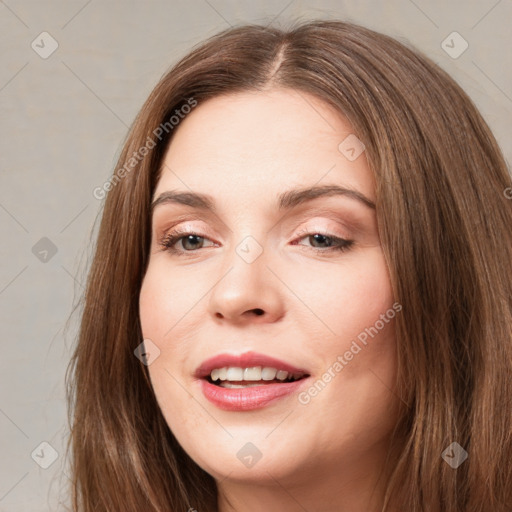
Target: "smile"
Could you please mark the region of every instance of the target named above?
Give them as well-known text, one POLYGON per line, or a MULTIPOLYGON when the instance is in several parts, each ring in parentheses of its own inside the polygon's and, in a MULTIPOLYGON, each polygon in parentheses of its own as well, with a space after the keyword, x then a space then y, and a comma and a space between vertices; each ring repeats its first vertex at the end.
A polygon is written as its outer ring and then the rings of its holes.
POLYGON ((245 411, 261 408, 298 390, 309 376, 308 372, 287 363, 262 354, 249 352, 241 355, 222 354, 206 361, 196 370, 195 375, 199 380, 203 395, 212 403, 221 409, 232 411, 245 411))

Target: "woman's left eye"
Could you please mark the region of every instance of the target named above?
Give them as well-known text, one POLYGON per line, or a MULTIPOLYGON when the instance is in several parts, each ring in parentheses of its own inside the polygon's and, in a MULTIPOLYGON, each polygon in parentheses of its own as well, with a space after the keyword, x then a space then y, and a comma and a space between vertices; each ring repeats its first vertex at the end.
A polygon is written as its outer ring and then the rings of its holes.
MULTIPOLYGON (((180 231, 174 231, 164 235, 160 241, 160 244, 163 250, 180 255, 186 253, 196 252, 194 250, 204 248, 204 241, 209 239, 197 233, 180 231), (181 249, 174 247, 180 242, 182 247, 181 249), (189 247, 187 250, 187 244, 189 247)), ((353 245, 355 240, 349 240, 334 236, 318 232, 312 232, 296 240, 300 241, 305 239, 312 240, 314 244, 328 245, 326 247, 302 246, 319 253, 323 253, 333 251, 348 251, 353 245)), ((295 245, 303 245, 301 244, 292 244, 295 245)))
POLYGON ((322 233, 310 233, 298 240, 310 239, 314 241, 314 243, 327 244, 327 247, 323 249, 316 247, 312 247, 312 249, 319 252, 338 251, 345 251, 351 248, 354 244, 354 240, 349 240, 334 236, 322 233))

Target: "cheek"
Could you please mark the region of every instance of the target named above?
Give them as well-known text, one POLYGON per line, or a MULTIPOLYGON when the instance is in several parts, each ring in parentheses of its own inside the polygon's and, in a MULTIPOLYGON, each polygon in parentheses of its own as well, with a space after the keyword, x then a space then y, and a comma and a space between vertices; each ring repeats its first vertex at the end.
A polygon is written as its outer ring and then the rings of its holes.
POLYGON ((166 274, 162 274, 157 265, 150 265, 146 274, 141 288, 139 300, 139 312, 143 338, 149 339, 159 347, 160 355, 147 367, 156 399, 169 425, 173 426, 172 418, 180 417, 184 430, 196 428, 197 419, 196 415, 184 415, 179 413, 190 408, 190 395, 184 392, 179 383, 181 379, 176 373, 176 369, 180 364, 176 357, 182 357, 183 354, 176 353, 168 343, 164 343, 164 340, 172 338, 173 328, 179 317, 179 311, 183 306, 181 294, 178 301, 174 289, 170 288, 171 281, 166 274))
POLYGON ((304 327, 315 328, 329 346, 333 346, 333 342, 342 345, 344 341, 355 338, 366 328, 373 326, 377 320, 392 307, 394 301, 388 272, 382 252, 380 248, 366 249, 364 253, 355 254, 333 264, 317 265, 312 272, 305 272, 299 268, 289 268, 285 281, 293 283, 293 290, 297 300, 297 308, 305 311, 300 320, 304 327))
POLYGON ((166 266, 164 262, 155 261, 150 263, 141 287, 139 299, 139 312, 143 338, 149 339, 159 347, 160 355, 147 367, 156 397, 167 418, 178 417, 188 427, 193 428, 197 419, 195 415, 183 415, 182 412, 193 408, 192 397, 183 387, 183 370, 194 346, 189 340, 194 338, 196 326, 193 320, 194 309, 205 293, 204 286, 199 279, 193 279, 182 271, 176 272, 166 266))
POLYGON ((168 268, 164 261, 156 261, 150 263, 142 284, 139 300, 139 311, 141 324, 144 337, 159 339, 169 338, 178 321, 197 305, 202 296, 205 292, 200 285, 201 280, 192 278, 182 271, 177 272, 168 268))
POLYGON ((310 276, 300 278, 298 295, 312 309, 300 317, 301 331, 315 334, 312 338, 309 349, 317 357, 315 369, 320 381, 317 386, 305 395, 302 404, 313 400, 320 409, 326 403, 337 404, 332 410, 346 411, 358 409, 356 416, 361 417, 378 409, 379 404, 386 404, 391 397, 388 390, 393 389, 396 372, 396 356, 394 319, 399 313, 393 297, 389 275, 381 249, 377 249, 365 253, 364 257, 348 258, 336 266, 317 267, 313 282, 310 276))

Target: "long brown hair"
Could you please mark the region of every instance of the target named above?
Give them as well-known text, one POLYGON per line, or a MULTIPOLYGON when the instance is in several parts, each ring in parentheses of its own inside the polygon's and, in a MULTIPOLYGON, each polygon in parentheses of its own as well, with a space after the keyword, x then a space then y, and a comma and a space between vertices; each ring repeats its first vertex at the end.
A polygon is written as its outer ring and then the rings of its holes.
POLYGON ((512 504, 512 223, 511 177, 495 139, 471 100, 449 76, 426 57, 391 38, 351 23, 319 20, 300 24, 288 30, 252 25, 233 28, 214 36, 187 55, 159 81, 132 125, 111 181, 100 190, 108 190, 85 294, 78 343, 67 373, 72 456, 72 509, 82 512, 217 510, 217 490, 213 478, 196 465, 178 444, 158 407, 146 368, 133 353, 142 340, 137 299, 148 262, 151 233, 150 203, 161 169, 162 157, 176 127, 168 122, 175 111, 186 112, 185 104, 239 91, 284 87, 313 94, 334 107, 351 122, 355 134, 365 144, 367 161, 376 178, 377 216, 380 236, 396 300, 404 307, 396 319, 396 339, 398 354, 398 388, 403 406, 394 437, 396 451, 383 510, 393 503, 403 511, 510 511, 512 504), (454 441, 468 453, 468 458, 455 470, 441 456, 454 441), (156 142, 143 157, 132 160, 151 141, 156 142))

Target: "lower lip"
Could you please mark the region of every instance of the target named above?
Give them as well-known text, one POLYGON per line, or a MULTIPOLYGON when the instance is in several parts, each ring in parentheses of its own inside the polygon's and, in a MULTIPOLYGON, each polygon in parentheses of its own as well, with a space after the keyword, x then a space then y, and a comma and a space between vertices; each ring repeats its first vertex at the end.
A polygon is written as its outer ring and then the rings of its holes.
POLYGON ((212 403, 221 409, 231 411, 247 411, 261 408, 281 398, 283 398, 295 392, 304 385, 307 377, 293 382, 269 384, 263 384, 260 386, 255 386, 243 388, 225 388, 212 384, 205 379, 201 379, 201 386, 204 396, 212 403))

